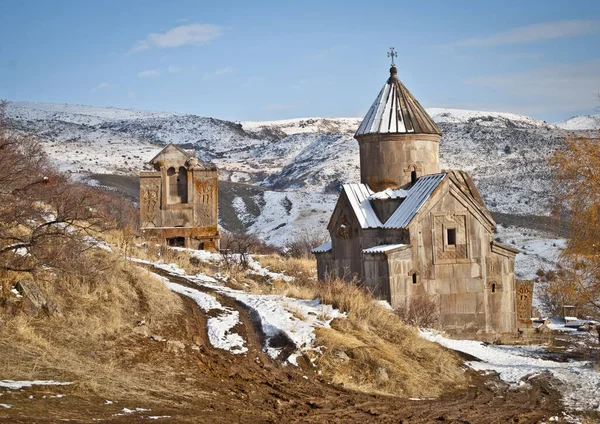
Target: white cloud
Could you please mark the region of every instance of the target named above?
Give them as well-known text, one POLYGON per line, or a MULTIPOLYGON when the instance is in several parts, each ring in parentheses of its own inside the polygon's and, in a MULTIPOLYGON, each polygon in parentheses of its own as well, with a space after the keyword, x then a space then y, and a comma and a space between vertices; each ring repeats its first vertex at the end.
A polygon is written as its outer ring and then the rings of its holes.
POLYGON ((575 111, 595 108, 598 104, 598 92, 600 88, 600 59, 572 64, 549 65, 545 67, 523 72, 477 77, 466 80, 467 84, 490 88, 502 94, 503 97, 514 99, 514 106, 513 110, 531 114, 575 111))
POLYGON ((198 45, 205 44, 221 36, 222 32, 221 27, 210 24, 188 24, 175 27, 165 32, 159 33, 152 33, 147 36, 145 40, 138 41, 134 47, 129 50, 128 54, 153 48, 169 48, 187 45, 198 45))
POLYGON ((181 71, 181 68, 177 66, 170 65, 168 68, 168 72, 172 74, 173 74, 177 73, 181 71))
POLYGON ((94 87, 89 91, 94 92, 96 92, 95 91, 109 87, 111 85, 107 82, 102 82, 95 87, 94 87))
POLYGON ((141 72, 138 73, 138 77, 155 77, 160 75, 161 73, 161 71, 157 69, 153 69, 149 70, 145 70, 141 72))
POLYGON ((225 67, 214 70, 216 71, 209 72, 205 72, 203 75, 203 79, 209 79, 222 76, 231 73, 235 69, 229 66, 225 66, 225 67))
POLYGON ((529 25, 513 28, 507 31, 501 32, 485 37, 477 37, 456 41, 451 45, 461 47, 486 47, 503 45, 532 43, 540 41, 572 37, 600 32, 600 20, 566 20, 562 21, 550 22, 529 25))
POLYGON ((220 76, 229 73, 233 71, 233 68, 229 66, 225 66, 227 67, 220 68, 215 71, 215 75, 218 76, 220 76))

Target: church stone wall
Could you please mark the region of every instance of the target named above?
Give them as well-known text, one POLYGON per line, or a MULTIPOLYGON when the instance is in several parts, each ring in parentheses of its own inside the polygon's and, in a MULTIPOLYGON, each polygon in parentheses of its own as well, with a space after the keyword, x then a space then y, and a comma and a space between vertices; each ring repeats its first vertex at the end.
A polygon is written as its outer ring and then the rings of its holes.
POLYGON ((439 160, 439 136, 430 134, 405 135, 389 134, 373 134, 358 137, 360 156, 361 182, 368 185, 375 192, 383 190, 388 187, 395 188, 411 183, 411 172, 416 171, 416 177, 428 174, 440 173, 439 160))
POLYGON ((335 258, 326 263, 326 259, 321 259, 324 268, 318 268, 319 276, 324 275, 323 269, 327 268, 329 272, 334 272, 340 277, 349 281, 355 278, 365 282, 365 270, 362 264, 363 256, 362 250, 376 246, 386 244, 409 243, 408 230, 400 229, 362 228, 356 218, 349 202, 342 193, 335 210, 329 228, 333 251, 335 252, 335 258))
MULTIPOLYGON (((439 304, 440 318, 446 330, 458 333, 463 332, 516 332, 514 317, 514 259, 492 252, 491 247, 492 238, 491 227, 482 223, 473 207, 455 191, 450 190, 449 184, 445 184, 429 202, 434 206, 410 225, 411 243, 414 247, 412 260, 420 277, 416 286, 406 290, 409 296, 426 293, 436 299, 439 304), (498 270, 493 277, 488 277, 488 260, 496 264, 493 268, 498 270), (452 240, 447 239, 449 230, 455 233, 452 240), (496 284, 492 293, 492 284, 496 284)), ((397 303, 406 302, 408 298, 399 298, 397 303)))
POLYGON ((383 253, 378 254, 364 254, 362 263, 363 267, 364 281, 365 285, 376 297, 390 301, 389 278, 390 278, 389 267, 387 256, 383 253))

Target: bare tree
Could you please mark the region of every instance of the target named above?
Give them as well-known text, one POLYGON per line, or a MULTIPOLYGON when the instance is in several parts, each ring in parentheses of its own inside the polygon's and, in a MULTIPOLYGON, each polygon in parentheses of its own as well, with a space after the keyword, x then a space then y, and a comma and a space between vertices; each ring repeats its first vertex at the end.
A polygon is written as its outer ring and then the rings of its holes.
POLYGON ((555 177, 556 189, 557 213, 569 216, 568 227, 568 241, 561 257, 562 268, 559 283, 551 280, 548 287, 552 289, 551 295, 556 299, 564 298, 595 315, 600 315, 600 137, 581 137, 567 139, 564 147, 555 152, 550 161, 555 177))
POLYGON ((220 247, 220 253, 223 261, 228 268, 236 267, 241 270, 248 268, 249 258, 251 254, 269 254, 277 252, 277 249, 269 245, 255 235, 247 232, 241 233, 236 233, 225 231, 221 232, 220 247))
POLYGON ((286 255, 296 258, 308 259, 312 258, 312 249, 328 241, 329 237, 328 233, 312 231, 314 232, 305 232, 298 234, 292 239, 285 244, 285 251, 286 255))
POLYGON ((61 267, 74 262, 61 260, 67 256, 76 257, 93 245, 96 240, 93 236, 99 232, 117 226, 119 216, 113 212, 118 209, 120 215, 126 214, 126 205, 110 195, 81 184, 72 183, 67 177, 51 167, 40 143, 31 136, 19 133, 11 128, 3 113, 6 103, 1 103, 0 108, 0 270, 30 272, 40 266, 61 267))

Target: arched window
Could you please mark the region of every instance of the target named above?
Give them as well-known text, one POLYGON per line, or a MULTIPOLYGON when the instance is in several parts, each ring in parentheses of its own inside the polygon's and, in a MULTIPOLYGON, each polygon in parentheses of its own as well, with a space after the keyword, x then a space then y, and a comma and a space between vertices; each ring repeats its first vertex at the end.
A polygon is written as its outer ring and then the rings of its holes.
POLYGON ((177 171, 172 167, 167 170, 168 186, 168 203, 174 204, 181 203, 187 203, 188 199, 187 186, 187 172, 186 168, 180 167, 177 171))
POLYGON ((411 184, 413 184, 413 186, 416 182, 418 177, 417 172, 418 169, 416 164, 412 164, 408 166, 408 170, 410 171, 411 179, 411 184))
POLYGON ((496 289, 496 285, 497 284, 493 283, 491 285, 491 292, 494 293, 495 293, 496 289))
POLYGON ((413 284, 417 284, 418 282, 418 277, 417 273, 413 273, 412 276, 412 282, 413 284))

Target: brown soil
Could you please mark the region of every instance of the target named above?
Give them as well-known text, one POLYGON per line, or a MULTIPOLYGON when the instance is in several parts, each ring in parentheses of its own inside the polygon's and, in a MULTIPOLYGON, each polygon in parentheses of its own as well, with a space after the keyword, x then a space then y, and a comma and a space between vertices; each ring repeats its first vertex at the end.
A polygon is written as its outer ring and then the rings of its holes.
POLYGON ((71 386, 42 386, 20 390, 0 389, 0 404, 13 405, 9 410, 0 406, 0 422, 21 423, 52 423, 64 420, 75 422, 130 422, 153 416, 168 416, 156 422, 225 423, 299 422, 308 423, 410 423, 433 422, 464 423, 536 423, 559 414, 562 409, 560 394, 553 388, 550 376, 543 375, 530 380, 530 384, 517 388, 510 388, 493 376, 483 376, 472 371, 472 385, 466 390, 432 400, 413 400, 354 392, 328 383, 306 361, 298 367, 281 365, 262 353, 262 335, 250 319, 248 311, 230 299, 219 298, 222 303, 240 310, 241 324, 237 330, 247 342, 249 350, 246 355, 234 355, 210 346, 206 332, 206 316, 189 298, 184 298, 186 311, 164 336, 169 340, 183 341, 186 349, 174 351, 168 342, 158 342, 140 335, 135 345, 125 347, 138 353, 133 360, 138 363, 170 362, 177 375, 155 375, 156 379, 177 381, 178 390, 168 394, 145 391, 136 396, 109 399, 80 390, 76 382, 71 386), (131 410, 142 408, 147 410, 124 413, 123 408, 131 410))

